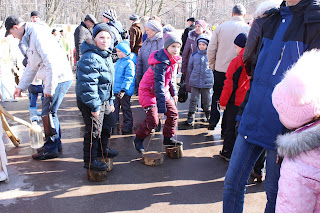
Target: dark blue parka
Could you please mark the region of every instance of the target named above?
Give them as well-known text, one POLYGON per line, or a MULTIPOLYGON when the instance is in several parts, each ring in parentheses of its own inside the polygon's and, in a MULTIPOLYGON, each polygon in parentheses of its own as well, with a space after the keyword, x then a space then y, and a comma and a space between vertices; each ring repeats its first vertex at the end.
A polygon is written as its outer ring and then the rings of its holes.
POLYGON ((302 0, 296 5, 285 8, 285 3, 268 18, 263 25, 262 40, 259 49, 259 55, 254 73, 248 101, 243 113, 238 131, 240 135, 244 137, 249 142, 263 147, 269 149, 275 149, 275 142, 277 135, 282 134, 284 130, 284 127, 279 120, 278 115, 272 104, 271 97, 275 85, 279 83, 283 77, 284 72, 294 64, 305 51, 315 48, 320 48, 320 11, 319 0, 302 0))
POLYGON ((80 50, 82 54, 77 66, 76 83, 76 97, 83 103, 90 107, 93 112, 99 111, 101 106, 105 101, 109 101, 109 105, 113 105, 114 96, 113 95, 114 68, 114 66, 110 57, 110 52, 99 49, 96 45, 90 44, 85 40, 80 47, 80 50))

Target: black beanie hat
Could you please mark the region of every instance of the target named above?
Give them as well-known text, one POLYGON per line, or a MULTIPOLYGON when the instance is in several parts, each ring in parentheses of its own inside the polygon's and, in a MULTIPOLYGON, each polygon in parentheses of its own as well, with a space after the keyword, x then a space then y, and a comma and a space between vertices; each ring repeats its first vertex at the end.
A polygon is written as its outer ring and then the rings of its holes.
POLYGON ((102 31, 106 31, 107 32, 111 34, 109 35, 112 35, 111 32, 110 26, 104 23, 100 23, 100 24, 95 25, 93 29, 92 36, 93 40, 95 38, 98 33, 102 31))
POLYGON ((30 17, 35 16, 40 17, 41 16, 40 12, 36 11, 32 11, 30 17))
POLYGON ((245 47, 247 39, 247 33, 241 33, 235 38, 234 43, 235 44, 240 47, 243 48, 245 47))

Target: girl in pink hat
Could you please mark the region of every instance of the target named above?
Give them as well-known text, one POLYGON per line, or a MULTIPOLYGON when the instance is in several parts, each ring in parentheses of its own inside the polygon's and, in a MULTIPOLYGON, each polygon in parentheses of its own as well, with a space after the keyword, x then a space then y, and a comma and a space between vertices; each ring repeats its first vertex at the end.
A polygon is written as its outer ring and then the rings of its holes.
POLYGON ((320 115, 320 86, 319 82, 320 74, 319 70, 320 64, 319 60, 320 54, 320 50, 313 50, 305 53, 293 67, 285 74, 284 78, 275 88, 272 95, 272 102, 279 115, 279 119, 285 127, 294 131, 277 137, 276 143, 279 157, 284 157, 281 167, 278 194, 276 204, 276 212, 293 212, 297 213, 314 212, 320 212, 320 115))

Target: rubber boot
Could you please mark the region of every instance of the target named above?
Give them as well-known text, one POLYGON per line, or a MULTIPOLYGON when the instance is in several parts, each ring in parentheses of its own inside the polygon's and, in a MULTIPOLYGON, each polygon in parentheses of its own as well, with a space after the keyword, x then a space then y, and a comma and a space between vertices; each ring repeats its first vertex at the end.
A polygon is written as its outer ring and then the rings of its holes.
POLYGON ((144 153, 145 151, 143 145, 143 141, 145 140, 137 137, 136 137, 133 143, 136 150, 140 153, 144 153))
POLYGON ((179 146, 183 145, 183 142, 179 141, 178 142, 175 138, 171 137, 164 137, 163 144, 165 146, 179 146))
POLYGON ((186 125, 193 126, 194 124, 195 117, 195 113, 193 113, 189 112, 188 115, 188 117, 186 121, 185 122, 186 125))

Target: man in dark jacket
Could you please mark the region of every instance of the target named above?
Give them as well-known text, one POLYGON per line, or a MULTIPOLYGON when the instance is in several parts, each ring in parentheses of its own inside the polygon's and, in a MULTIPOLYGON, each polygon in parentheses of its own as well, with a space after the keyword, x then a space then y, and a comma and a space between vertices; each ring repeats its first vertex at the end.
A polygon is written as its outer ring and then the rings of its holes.
POLYGON ((299 58, 304 52, 320 47, 320 5, 319 0, 289 0, 283 2, 279 10, 274 10, 272 15, 263 23, 261 42, 250 91, 250 95, 242 116, 238 130, 239 134, 236 140, 233 152, 225 178, 223 200, 224 212, 243 212, 243 207, 245 190, 248 179, 256 161, 265 148, 267 150, 266 167, 266 180, 265 187, 268 201, 266 207, 265 212, 274 212, 278 188, 278 181, 280 174, 280 170, 279 166, 276 162, 277 154, 275 144, 276 137, 280 134, 284 134, 285 128, 281 123, 278 115, 272 104, 271 96, 274 88, 282 79, 284 74, 299 58))
POLYGON ((139 18, 136 14, 132 14, 129 18, 129 19, 132 23, 132 25, 129 31, 130 39, 130 45, 131 51, 137 55, 138 55, 139 49, 141 48, 142 44, 142 33, 141 26, 139 18))
POLYGON ((184 49, 184 47, 188 37, 188 35, 190 31, 195 29, 195 18, 193 17, 189 17, 191 18, 187 19, 187 23, 188 27, 186 28, 185 29, 183 34, 182 35, 182 46, 180 52, 180 54, 181 56, 184 49))
POLYGON ((89 39, 92 37, 92 34, 91 30, 97 22, 96 18, 92 15, 91 14, 87 14, 83 22, 75 29, 74 35, 75 49, 76 47, 75 57, 76 61, 79 61, 81 55, 80 52, 80 46, 84 40, 89 39))

